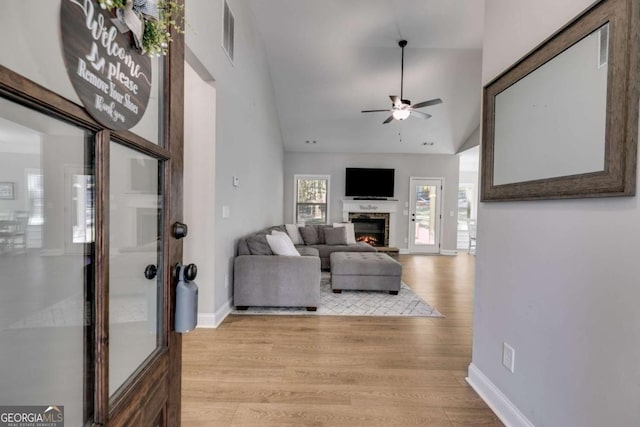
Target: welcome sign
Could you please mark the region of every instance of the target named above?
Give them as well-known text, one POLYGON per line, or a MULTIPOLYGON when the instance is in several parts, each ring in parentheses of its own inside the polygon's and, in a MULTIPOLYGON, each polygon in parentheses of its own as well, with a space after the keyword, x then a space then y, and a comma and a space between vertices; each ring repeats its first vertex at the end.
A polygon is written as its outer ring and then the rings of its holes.
POLYGON ((111 20, 113 16, 108 11, 102 10, 95 0, 62 0, 61 5, 60 20, 63 56, 68 75, 79 98, 93 118, 106 127, 116 130, 124 130, 129 129, 139 122, 146 110, 150 95, 152 78, 151 61, 149 57, 140 53, 131 47, 130 35, 121 33, 111 20))

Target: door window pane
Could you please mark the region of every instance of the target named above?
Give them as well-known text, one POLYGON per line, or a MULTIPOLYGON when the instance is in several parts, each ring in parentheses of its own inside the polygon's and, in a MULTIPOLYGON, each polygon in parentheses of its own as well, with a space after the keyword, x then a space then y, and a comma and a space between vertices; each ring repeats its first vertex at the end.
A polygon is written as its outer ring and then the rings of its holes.
MULTIPOLYGON (((0 183, 10 183, 13 191, 0 196, 0 405, 63 405, 66 426, 81 426, 92 418, 93 376, 93 260, 92 245, 83 245, 80 250, 68 251, 65 236, 73 233, 66 218, 71 207, 65 201, 65 168, 72 166, 87 171, 87 179, 93 179, 92 136, 83 130, 0 98, 0 183)), ((93 221, 93 211, 85 212, 87 222, 93 221)), ((93 199, 93 188, 88 188, 85 197, 93 199)))
POLYGON ((416 195, 415 230, 414 243, 417 245, 431 245, 435 244, 435 215, 437 190, 436 186, 420 185, 416 187, 416 195))
POLYGON ((160 164, 157 160, 112 141, 110 163, 110 241, 109 274, 110 278, 109 299, 109 393, 112 397, 129 377, 133 375, 160 343, 160 332, 162 328, 162 290, 161 253, 159 176, 160 164), (145 268, 151 265, 156 266, 158 270, 156 277, 151 279, 145 278, 145 268))
MULTIPOLYGON (((0 52, 2 52, 2 65, 16 72, 74 102, 81 103, 68 77, 63 59, 60 37, 52 36, 59 33, 60 0, 19 0, 19 1, 2 1, 3 8, 0 17, 0 52)), ((163 109, 163 97, 164 81, 163 77, 165 57, 152 58, 151 96, 144 117, 130 130, 154 143, 161 144, 163 109)))

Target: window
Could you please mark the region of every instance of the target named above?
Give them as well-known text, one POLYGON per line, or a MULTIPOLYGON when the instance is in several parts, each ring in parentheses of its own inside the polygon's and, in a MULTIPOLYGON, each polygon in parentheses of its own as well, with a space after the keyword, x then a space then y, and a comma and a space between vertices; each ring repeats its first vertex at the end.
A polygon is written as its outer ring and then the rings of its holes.
POLYGON ((224 11, 223 15, 224 19, 223 24, 223 47, 228 56, 232 63, 234 59, 234 28, 235 20, 227 2, 228 1, 224 1, 223 4, 224 11))
POLYGON ((294 179, 295 181, 295 199, 294 214, 296 223, 313 224, 327 224, 329 184, 330 178, 328 175, 295 175, 294 179))

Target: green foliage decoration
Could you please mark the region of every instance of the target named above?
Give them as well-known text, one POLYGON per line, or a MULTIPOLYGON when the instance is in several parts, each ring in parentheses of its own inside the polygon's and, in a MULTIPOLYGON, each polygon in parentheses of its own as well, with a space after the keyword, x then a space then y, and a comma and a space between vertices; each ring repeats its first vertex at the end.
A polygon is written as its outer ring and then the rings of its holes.
MULTIPOLYGON (((159 19, 155 20, 144 15, 140 16, 144 24, 144 32, 142 42, 142 53, 154 57, 168 54, 169 45, 173 40, 170 33, 172 29, 179 34, 184 34, 185 19, 184 18, 184 5, 172 0, 162 0, 157 3, 159 14, 159 19)), ((111 11, 115 9, 124 9, 129 0, 98 0, 101 8, 111 11)))

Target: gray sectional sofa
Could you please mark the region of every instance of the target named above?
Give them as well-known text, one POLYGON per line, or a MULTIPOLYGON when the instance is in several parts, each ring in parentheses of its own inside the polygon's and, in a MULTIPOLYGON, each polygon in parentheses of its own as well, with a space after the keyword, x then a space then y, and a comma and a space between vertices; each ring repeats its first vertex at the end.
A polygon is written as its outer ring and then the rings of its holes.
MULTIPOLYGON (((314 311, 320 303, 320 277, 321 269, 330 269, 330 254, 334 252, 376 252, 375 248, 365 243, 329 245, 321 238, 317 244, 309 245, 295 245, 301 256, 274 256, 266 242, 266 235, 275 230, 285 232, 287 228, 283 225, 271 227, 241 238, 238 243, 237 255, 234 261, 234 304, 239 310, 252 306, 303 307, 314 311)), ((313 226, 319 228, 328 226, 313 226)))

